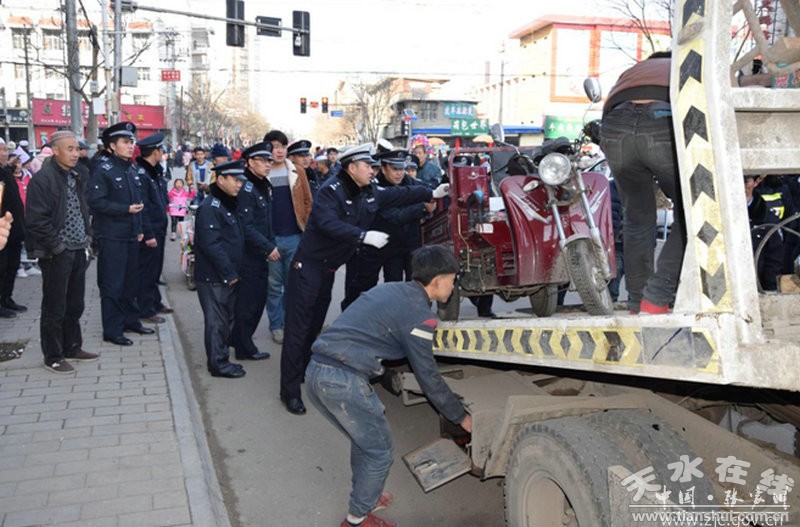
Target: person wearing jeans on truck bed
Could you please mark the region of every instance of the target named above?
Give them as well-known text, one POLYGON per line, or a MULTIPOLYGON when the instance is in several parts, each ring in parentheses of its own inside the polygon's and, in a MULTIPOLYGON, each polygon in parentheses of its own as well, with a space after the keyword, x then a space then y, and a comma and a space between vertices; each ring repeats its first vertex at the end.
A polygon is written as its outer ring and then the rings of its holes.
POLYGON ((352 489, 349 504, 349 514, 340 527, 394 527, 396 523, 379 518, 371 513, 387 506, 393 501, 391 494, 382 492, 393 458, 392 440, 383 405, 370 385, 370 379, 380 376, 384 371, 381 361, 407 359, 423 391, 433 405, 446 418, 471 433, 471 418, 461 402, 442 379, 432 352, 432 343, 438 320, 431 311, 431 301, 446 302, 452 293, 458 265, 452 252, 441 246, 432 245, 417 249, 412 258, 412 281, 386 283, 375 287, 359 296, 312 345, 312 357, 306 371, 308 397, 321 413, 351 441, 352 489))
POLYGON ((626 269, 626 285, 629 297, 628 306, 631 313, 659 314, 668 312, 676 294, 686 242, 670 100, 670 52, 658 52, 622 73, 607 99, 603 111, 601 148, 605 154, 619 190, 624 212, 623 229, 624 258, 626 269), (675 205, 674 222, 658 260, 658 265, 654 266, 654 242, 656 235, 656 202, 654 182, 675 205))

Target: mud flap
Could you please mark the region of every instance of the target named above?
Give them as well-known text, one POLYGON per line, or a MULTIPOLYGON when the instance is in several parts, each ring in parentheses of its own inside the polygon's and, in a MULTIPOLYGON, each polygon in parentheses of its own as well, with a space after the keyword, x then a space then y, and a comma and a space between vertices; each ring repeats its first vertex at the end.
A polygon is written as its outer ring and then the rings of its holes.
POLYGON ((471 470, 472 466, 470 457, 451 440, 442 438, 402 456, 404 461, 417 480, 424 492, 428 492, 463 475, 471 470))

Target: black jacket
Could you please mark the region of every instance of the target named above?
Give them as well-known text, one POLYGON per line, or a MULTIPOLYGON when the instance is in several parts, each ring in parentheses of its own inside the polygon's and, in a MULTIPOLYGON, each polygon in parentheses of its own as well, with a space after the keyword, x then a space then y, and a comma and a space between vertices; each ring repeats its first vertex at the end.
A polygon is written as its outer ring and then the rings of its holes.
MULTIPOLYGON (((428 216, 428 212, 423 203, 417 203, 410 205, 381 209, 373 224, 371 229, 385 232, 390 235, 389 242, 385 248, 402 251, 415 249, 421 246, 420 227, 420 220, 428 216)), ((419 186, 423 188, 429 188, 426 184, 405 175, 397 187, 408 187, 419 186)), ((378 183, 387 188, 395 186, 388 183, 381 172, 378 177, 378 183)))
POLYGON ((211 184, 209 193, 198 209, 195 221, 194 248, 196 257, 195 280, 217 284, 226 284, 235 279, 239 278, 244 257, 244 231, 240 220, 237 215, 237 200, 218 188, 216 184, 211 184))
MULTIPOLYGON (((756 264, 757 270, 757 278, 762 288, 767 291, 777 291, 777 278, 780 274, 783 261, 783 241, 780 233, 775 233, 767 241, 756 264)), ((748 213, 750 224, 753 249, 755 251, 769 230, 779 221, 777 216, 758 193, 754 193, 752 201, 748 206, 748 213)))
POLYGON ((244 171, 249 181, 243 185, 237 197, 237 211, 244 230, 246 256, 250 261, 267 263, 266 258, 276 247, 272 225, 272 187, 268 179, 259 179, 248 170, 244 171))
POLYGON ((163 174, 163 170, 160 164, 154 166, 139 156, 136 161, 136 165, 139 178, 142 183, 142 195, 144 206, 142 213, 142 227, 145 241, 159 236, 164 237, 166 233, 168 220, 167 216, 168 192, 163 174))
POLYGON ((2 200, 2 206, 0 209, 0 216, 4 216, 6 212, 11 212, 14 221, 12 222, 8 243, 18 243, 24 241, 25 237, 24 212, 25 212, 24 206, 16 180, 13 174, 13 170, 10 166, 0 167, 0 180, 4 183, 5 187, 2 200))
POLYGON ((116 156, 99 155, 93 159, 93 169, 90 179, 88 193, 88 202, 93 216, 94 234, 100 238, 122 241, 135 241, 142 232, 142 213, 131 214, 129 211, 130 205, 143 202, 143 183, 133 164, 116 156))
MULTIPOLYGON (((50 258, 64 251, 65 247, 60 238, 60 233, 64 226, 67 212, 67 172, 53 160, 45 164, 30 181, 27 191, 26 212, 25 222, 27 230, 25 244, 28 255, 37 258, 50 258)), ((87 236, 91 235, 89 224, 89 210, 86 196, 87 178, 81 171, 73 169, 72 172, 76 182, 79 203, 87 236)))

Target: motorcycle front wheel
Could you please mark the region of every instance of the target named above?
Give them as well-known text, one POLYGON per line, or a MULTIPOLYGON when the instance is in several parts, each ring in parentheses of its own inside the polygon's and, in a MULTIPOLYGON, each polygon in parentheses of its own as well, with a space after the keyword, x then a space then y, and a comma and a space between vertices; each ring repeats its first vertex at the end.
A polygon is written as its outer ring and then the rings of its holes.
POLYGON ((186 278, 187 288, 191 291, 196 290, 196 285, 194 275, 194 269, 195 263, 193 258, 191 258, 187 261, 186 270, 186 278))
POLYGON ((572 240, 566 248, 570 277, 589 315, 613 315, 613 302, 605 280, 603 276, 602 267, 598 261, 591 240, 584 238, 572 240))

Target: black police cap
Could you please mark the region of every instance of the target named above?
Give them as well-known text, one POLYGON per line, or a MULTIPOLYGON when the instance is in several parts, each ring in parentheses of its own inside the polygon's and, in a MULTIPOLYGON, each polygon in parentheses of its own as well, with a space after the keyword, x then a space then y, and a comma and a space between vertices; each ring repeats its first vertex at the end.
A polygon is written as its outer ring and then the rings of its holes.
POLYGON ((107 144, 116 139, 122 137, 126 137, 134 139, 137 130, 135 125, 131 122, 127 121, 122 121, 105 129, 102 134, 102 139, 105 144, 107 144))
POLYGON ((253 145, 249 147, 242 152, 242 158, 247 159, 255 157, 265 157, 272 160, 272 155, 273 147, 270 142, 261 142, 253 145))
POLYGON ((138 144, 141 149, 150 148, 164 148, 164 141, 165 137, 164 133, 158 132, 159 133, 152 134, 138 141, 138 144))
POLYGON ((299 140, 288 146, 287 155, 301 155, 310 154, 310 149, 312 145, 311 141, 305 140, 299 140))

